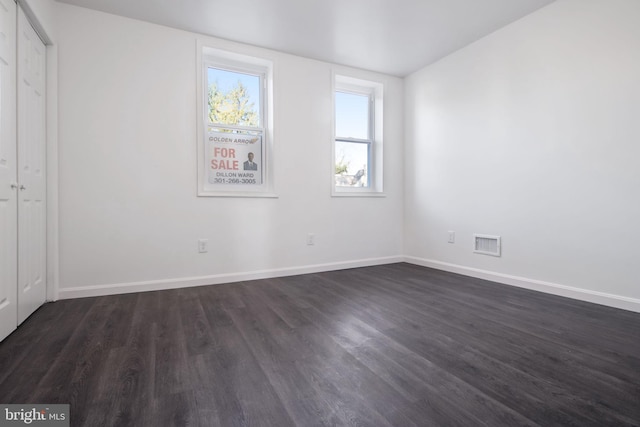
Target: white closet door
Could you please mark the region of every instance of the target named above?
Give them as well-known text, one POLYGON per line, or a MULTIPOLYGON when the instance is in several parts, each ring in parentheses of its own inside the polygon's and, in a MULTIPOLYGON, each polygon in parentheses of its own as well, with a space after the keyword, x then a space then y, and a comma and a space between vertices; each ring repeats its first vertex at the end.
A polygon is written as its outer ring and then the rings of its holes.
POLYGON ((17 28, 18 40, 17 39, 18 121, 17 135, 18 139, 18 226, 18 325, 22 322, 41 305, 46 301, 46 220, 45 197, 46 192, 45 169, 45 140, 46 136, 45 105, 45 46, 19 7, 17 28))
POLYGON ((0 0, 0 341, 17 327, 17 224, 16 145, 16 6, 13 0, 0 0))

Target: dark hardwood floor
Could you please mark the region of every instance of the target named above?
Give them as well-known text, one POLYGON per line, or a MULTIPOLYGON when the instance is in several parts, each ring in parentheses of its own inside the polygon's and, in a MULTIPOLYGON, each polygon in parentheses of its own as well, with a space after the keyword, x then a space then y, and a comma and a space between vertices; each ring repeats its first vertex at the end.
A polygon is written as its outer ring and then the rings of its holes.
POLYGON ((71 403, 71 426, 323 426, 483 426, 640 426, 640 314, 557 297, 407 264, 382 266, 206 287, 60 301, 43 306, 0 345, 0 403, 71 403))

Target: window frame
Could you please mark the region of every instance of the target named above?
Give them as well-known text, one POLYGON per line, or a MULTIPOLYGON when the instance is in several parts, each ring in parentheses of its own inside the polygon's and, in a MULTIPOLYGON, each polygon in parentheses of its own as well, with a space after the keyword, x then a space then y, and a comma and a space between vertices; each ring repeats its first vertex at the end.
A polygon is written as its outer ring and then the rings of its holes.
POLYGON ((268 60, 210 47, 198 42, 198 87, 197 126, 198 156, 198 181, 197 196, 202 197, 277 197, 274 191, 273 178, 273 74, 273 63, 268 60), (240 184, 215 184, 208 182, 208 157, 206 152, 209 132, 213 129, 228 129, 242 132, 246 135, 260 135, 262 139, 261 152, 261 179, 262 183, 248 186, 240 184), (260 96, 258 109, 260 117, 258 127, 214 123, 209 121, 208 94, 208 68, 214 68, 226 71, 251 75, 259 77, 260 81, 259 86, 260 96))
POLYGON ((384 197, 383 188, 383 89, 383 84, 378 82, 370 81, 334 73, 333 77, 332 94, 333 108, 332 123, 333 127, 332 136, 331 180, 332 196, 337 197, 384 197), (337 186, 335 180, 336 146, 338 142, 349 143, 367 144, 368 157, 367 187, 359 187, 337 186), (342 93, 359 95, 368 97, 368 138, 364 139, 341 136, 337 135, 337 116, 336 93, 342 93))

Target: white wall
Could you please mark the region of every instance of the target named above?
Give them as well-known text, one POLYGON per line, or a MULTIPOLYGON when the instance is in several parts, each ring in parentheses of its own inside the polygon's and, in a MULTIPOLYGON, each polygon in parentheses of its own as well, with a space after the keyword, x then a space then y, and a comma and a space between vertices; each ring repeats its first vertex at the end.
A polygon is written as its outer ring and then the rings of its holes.
POLYGON ((636 0, 560 0, 406 78, 406 126, 405 253, 414 262, 537 289, 640 311, 640 77, 640 3, 636 0), (503 257, 497 258, 472 253, 472 233, 496 234, 503 237, 503 257), (447 230, 456 231, 456 244, 447 244, 447 230))
POLYGON ((68 297, 216 282, 397 260, 402 255, 403 157, 403 83, 401 79, 334 66, 330 64, 220 40, 67 5, 58 4, 59 34, 60 297, 68 297), (274 60, 275 114, 275 166, 277 199, 197 198, 196 149, 196 40, 200 37, 212 46, 274 60), (332 69, 385 83, 385 198, 330 198, 332 69), (197 254, 198 238, 210 239, 209 254, 197 254), (316 233, 316 246, 306 246, 307 232, 316 233))

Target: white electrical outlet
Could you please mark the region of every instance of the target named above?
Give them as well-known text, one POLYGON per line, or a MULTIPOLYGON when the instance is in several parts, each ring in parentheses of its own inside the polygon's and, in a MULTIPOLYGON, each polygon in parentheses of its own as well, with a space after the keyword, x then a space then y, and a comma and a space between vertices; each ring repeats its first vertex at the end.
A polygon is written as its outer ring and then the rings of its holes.
POLYGON ((455 231, 448 231, 448 243, 455 243, 455 231))
POLYGON ((307 236, 307 245, 314 245, 315 243, 315 234, 311 233, 308 233, 307 236))
POLYGON ((201 253, 207 253, 208 251, 208 239, 199 239, 198 242, 198 252, 201 253))

